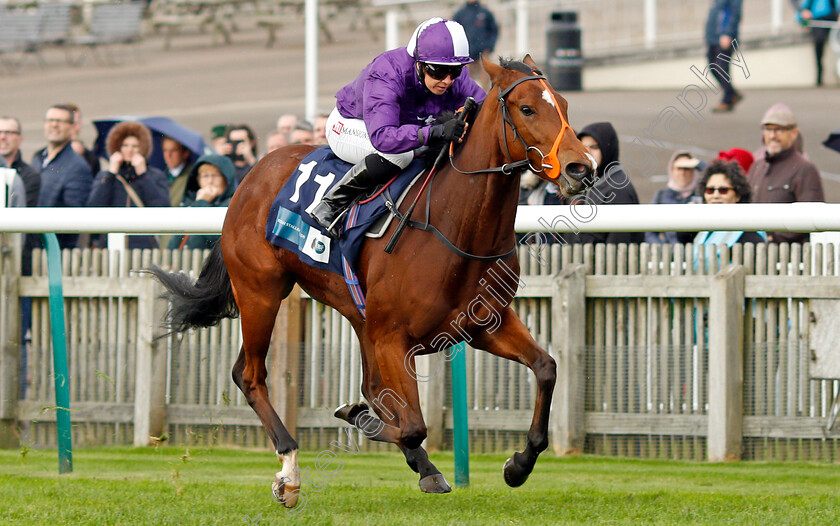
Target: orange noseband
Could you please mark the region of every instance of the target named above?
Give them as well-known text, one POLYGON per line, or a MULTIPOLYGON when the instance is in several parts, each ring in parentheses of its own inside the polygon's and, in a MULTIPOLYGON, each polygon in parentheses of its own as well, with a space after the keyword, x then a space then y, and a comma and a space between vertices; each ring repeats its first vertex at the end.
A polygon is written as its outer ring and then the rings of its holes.
MULTIPOLYGON (((559 147, 564 137, 566 130, 571 128, 567 121, 562 114, 561 109, 554 95, 553 91, 547 83, 545 78, 537 79, 551 98, 558 115, 562 123, 562 128, 555 140, 550 153, 545 158, 544 164, 551 167, 544 170, 547 176, 551 179, 556 179, 560 177, 562 168, 558 158, 559 147)), ((536 71, 531 73, 537 75, 536 71)))

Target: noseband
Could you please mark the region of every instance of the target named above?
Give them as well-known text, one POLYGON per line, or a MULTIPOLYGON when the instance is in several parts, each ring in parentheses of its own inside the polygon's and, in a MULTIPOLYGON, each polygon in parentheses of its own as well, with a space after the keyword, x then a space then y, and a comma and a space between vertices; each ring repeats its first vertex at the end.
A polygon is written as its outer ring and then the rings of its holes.
POLYGON ((506 135, 506 126, 510 126, 515 138, 521 143, 526 152, 525 159, 504 164, 500 166, 474 171, 463 171, 454 166, 454 156, 452 150, 449 155, 451 167, 461 174, 501 173, 508 175, 525 168, 536 174, 545 171, 547 176, 552 179, 556 179, 560 176, 561 168, 557 155, 560 143, 565 135, 566 129, 572 129, 563 115, 551 89, 546 82, 546 77, 532 70, 532 75, 519 78, 504 90, 497 86, 499 93, 497 97, 500 110, 500 122, 502 129, 502 137, 505 137, 504 144, 507 158, 512 160, 506 135), (531 80, 537 80, 549 94, 560 118, 563 126, 547 156, 537 146, 529 146, 519 132, 509 113, 505 100, 515 87, 522 83, 531 80), (541 158, 539 166, 535 166, 530 159, 530 152, 535 152, 541 158))

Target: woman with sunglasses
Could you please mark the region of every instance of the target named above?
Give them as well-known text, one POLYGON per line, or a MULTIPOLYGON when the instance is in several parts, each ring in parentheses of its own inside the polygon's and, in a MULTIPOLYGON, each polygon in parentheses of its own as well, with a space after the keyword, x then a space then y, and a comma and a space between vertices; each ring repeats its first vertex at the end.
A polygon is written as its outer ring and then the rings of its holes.
POLYGON ((453 112, 462 107, 469 96, 481 103, 487 95, 463 66, 471 62, 468 43, 463 27, 456 22, 434 17, 417 26, 407 46, 382 53, 366 66, 355 80, 336 93, 336 107, 328 118, 326 127, 328 144, 337 156, 354 165, 311 212, 311 217, 334 237, 338 237, 342 217, 353 200, 365 191, 388 181, 411 163, 417 150, 430 145, 462 138, 466 125, 454 118, 444 123, 435 123, 435 117, 445 111, 453 112))
MULTIPOLYGON (((722 159, 716 159, 709 164, 698 181, 697 188, 697 193, 703 196, 705 203, 710 204, 723 204, 746 203, 750 202, 752 190, 740 165, 736 162, 728 162, 722 159)), ((736 243, 766 243, 767 237, 765 232, 725 231, 704 231, 698 233, 694 241, 695 245, 707 244, 732 246, 736 243)))

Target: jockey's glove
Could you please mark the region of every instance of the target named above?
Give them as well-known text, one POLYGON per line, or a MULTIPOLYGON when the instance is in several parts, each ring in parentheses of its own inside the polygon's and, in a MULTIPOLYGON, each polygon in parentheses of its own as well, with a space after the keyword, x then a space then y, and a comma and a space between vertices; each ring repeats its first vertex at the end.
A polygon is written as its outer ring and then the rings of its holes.
POLYGON ((466 128, 466 122, 454 118, 444 123, 432 125, 429 130, 429 142, 448 142, 459 139, 462 137, 466 128))

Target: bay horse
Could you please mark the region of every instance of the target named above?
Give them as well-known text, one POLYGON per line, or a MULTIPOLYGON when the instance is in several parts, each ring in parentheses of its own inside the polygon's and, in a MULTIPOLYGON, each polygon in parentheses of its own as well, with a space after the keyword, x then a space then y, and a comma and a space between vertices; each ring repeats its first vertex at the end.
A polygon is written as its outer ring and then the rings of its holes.
MULTIPOLYGON (((283 466, 272 486, 275 498, 292 508, 298 499, 300 484, 296 443, 268 400, 265 363, 277 311, 296 283, 313 298, 334 308, 349 320, 360 342, 363 377, 361 391, 376 415, 369 414, 367 403, 340 407, 335 415, 360 428, 369 439, 397 444, 411 469, 419 473, 422 492, 450 492, 449 485, 421 446, 427 431, 420 408, 414 365, 415 356, 442 351, 441 338, 455 331, 446 347, 463 339, 479 350, 527 365, 536 376, 538 389, 526 447, 509 458, 502 469, 506 483, 513 488, 525 483, 540 453, 547 448, 549 410, 556 377, 555 361, 537 344, 510 305, 520 280, 514 227, 519 191, 519 175, 526 168, 557 185, 566 197, 581 192, 596 168, 594 161, 567 122, 567 101, 551 88, 529 55, 522 62, 502 60, 499 65, 483 61, 494 86, 471 122, 466 139, 442 166, 414 216, 425 216, 454 247, 419 229, 407 229, 390 255, 382 250, 397 224, 394 220, 383 238, 364 241, 357 272, 367 300, 366 319, 361 315, 341 275, 304 265, 295 254, 270 244, 263 235, 272 200, 313 146, 290 146, 272 153, 258 162, 237 190, 227 212, 219 244, 211 251, 195 283, 183 273, 170 273, 154 267, 149 270, 169 291, 170 308, 166 322, 175 331, 213 325, 224 317, 241 316, 243 344, 232 371, 233 379, 261 421, 283 466), (503 261, 505 270, 495 273, 498 290, 487 286, 486 274, 503 261)), ((403 211, 419 191, 417 184, 402 204, 403 211)))

